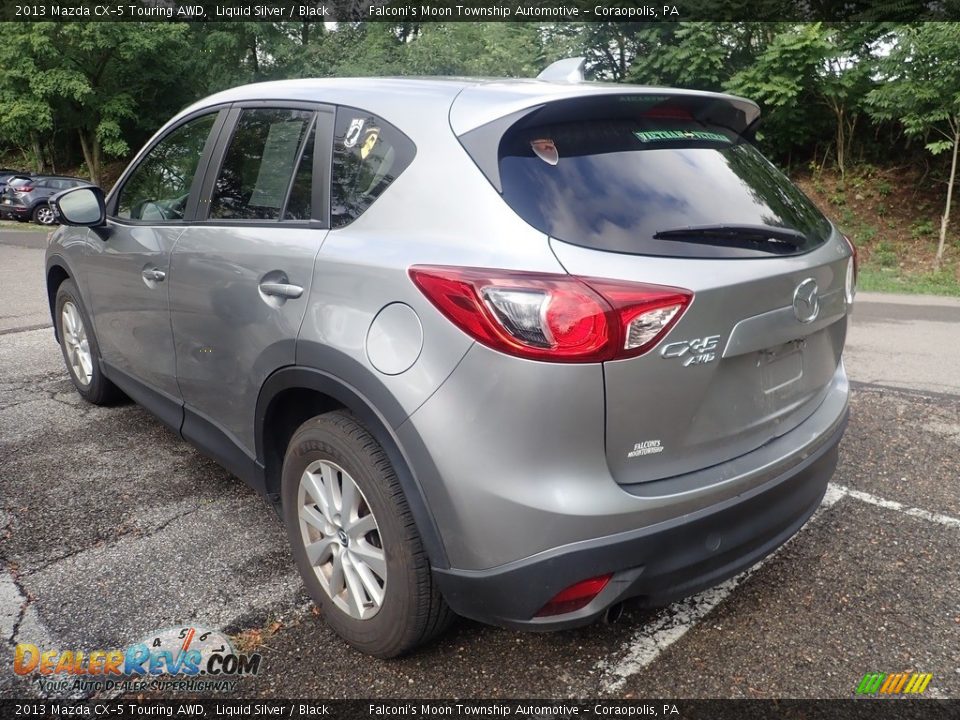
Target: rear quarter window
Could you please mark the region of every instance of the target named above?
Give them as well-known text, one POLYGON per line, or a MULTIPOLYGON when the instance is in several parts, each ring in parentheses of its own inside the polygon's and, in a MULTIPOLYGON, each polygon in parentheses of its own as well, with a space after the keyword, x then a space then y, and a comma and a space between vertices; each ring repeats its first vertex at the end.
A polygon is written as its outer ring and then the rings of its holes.
POLYGON ((334 136, 333 163, 331 182, 331 227, 335 229, 349 224, 367 210, 411 163, 416 153, 415 144, 399 130, 381 118, 365 111, 341 106, 337 111, 334 136))

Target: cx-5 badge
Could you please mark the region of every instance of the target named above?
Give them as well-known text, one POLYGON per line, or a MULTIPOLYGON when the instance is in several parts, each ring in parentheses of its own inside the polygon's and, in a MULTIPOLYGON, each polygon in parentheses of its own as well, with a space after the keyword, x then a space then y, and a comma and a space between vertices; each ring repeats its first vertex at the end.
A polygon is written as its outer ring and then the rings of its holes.
POLYGON ((670 343, 663 346, 660 353, 663 358, 683 358, 682 365, 687 366, 708 363, 716 359, 720 336, 716 335, 670 343))

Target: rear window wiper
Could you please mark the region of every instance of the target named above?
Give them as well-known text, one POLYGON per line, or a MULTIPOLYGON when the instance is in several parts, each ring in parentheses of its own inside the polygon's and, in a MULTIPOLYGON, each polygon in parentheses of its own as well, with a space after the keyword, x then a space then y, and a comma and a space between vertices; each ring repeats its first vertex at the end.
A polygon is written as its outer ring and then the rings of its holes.
POLYGON ((809 239, 800 231, 788 228, 764 225, 740 225, 719 224, 715 225, 691 226, 660 231, 653 235, 653 239, 668 240, 676 240, 713 245, 745 247, 781 254, 791 253, 803 248, 809 243, 809 239))

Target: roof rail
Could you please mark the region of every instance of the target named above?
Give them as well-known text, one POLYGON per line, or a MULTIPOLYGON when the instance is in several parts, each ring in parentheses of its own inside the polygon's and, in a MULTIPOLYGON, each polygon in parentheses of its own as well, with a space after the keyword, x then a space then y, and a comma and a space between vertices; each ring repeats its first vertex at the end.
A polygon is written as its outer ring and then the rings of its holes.
POLYGON ((586 61, 586 57, 573 57, 562 59, 554 62, 542 71, 537 77, 538 80, 542 80, 548 82, 572 84, 584 82, 584 69, 586 61))

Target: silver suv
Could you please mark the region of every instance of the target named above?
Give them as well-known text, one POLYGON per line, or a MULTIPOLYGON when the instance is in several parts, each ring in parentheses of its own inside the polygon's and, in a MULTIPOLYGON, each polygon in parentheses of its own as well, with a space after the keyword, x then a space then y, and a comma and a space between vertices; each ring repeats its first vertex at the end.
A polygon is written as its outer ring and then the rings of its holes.
POLYGON ((96 187, 62 192, 53 203, 64 225, 53 235, 45 258, 50 307, 68 371, 80 395, 99 405, 127 395, 265 496, 281 513, 305 586, 335 630, 358 649, 382 657, 398 655, 438 634, 455 614, 517 629, 557 629, 586 624, 630 600, 655 606, 708 587, 756 563, 795 533, 817 507, 833 472, 847 417, 848 382, 840 359, 856 274, 852 246, 751 143, 759 108, 743 98, 684 90, 541 80, 333 79, 273 82, 236 88, 197 102, 166 124, 137 156, 106 198, 96 187))

